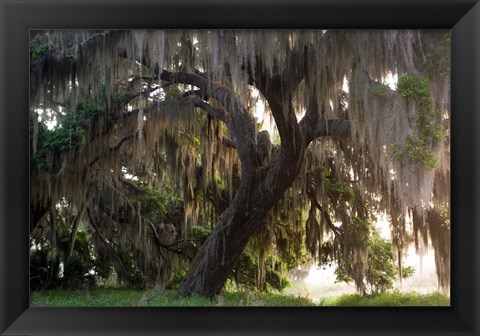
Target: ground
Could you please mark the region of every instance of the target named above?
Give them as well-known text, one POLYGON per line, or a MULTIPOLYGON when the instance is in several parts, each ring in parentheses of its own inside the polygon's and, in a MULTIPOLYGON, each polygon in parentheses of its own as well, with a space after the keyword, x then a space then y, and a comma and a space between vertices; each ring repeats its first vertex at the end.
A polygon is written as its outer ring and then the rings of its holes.
POLYGON ((72 291, 62 290, 35 291, 31 292, 31 306, 57 306, 61 307, 70 306, 450 306, 450 298, 438 293, 422 295, 414 292, 408 293, 401 293, 397 292, 363 296, 351 294, 325 298, 316 303, 312 302, 308 297, 295 296, 276 293, 244 292, 223 292, 221 296, 217 296, 212 300, 197 296, 186 298, 179 297, 175 291, 156 289, 146 291, 115 288, 95 288, 97 289, 72 291))

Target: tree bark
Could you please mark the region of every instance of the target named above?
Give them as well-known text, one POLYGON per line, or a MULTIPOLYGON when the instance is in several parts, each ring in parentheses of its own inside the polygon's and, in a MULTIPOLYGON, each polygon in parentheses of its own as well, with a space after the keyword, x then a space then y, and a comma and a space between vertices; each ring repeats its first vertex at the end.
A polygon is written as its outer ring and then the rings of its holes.
POLYGON ((69 264, 68 263, 73 254, 74 249, 76 240, 76 238, 80 223, 84 214, 86 207, 86 202, 83 202, 78 212, 71 229, 71 233, 69 245, 66 256, 65 257, 65 264, 69 264))
POLYGON ((221 215, 214 229, 195 257, 185 280, 179 292, 180 296, 189 296, 195 293, 207 297, 212 297, 220 292, 224 285, 227 278, 249 240, 261 226, 264 220, 274 205, 297 176, 300 169, 304 151, 304 149, 293 155, 279 149, 269 166, 259 169, 253 174, 243 175, 236 195, 228 209, 221 215))
POLYGON ((263 166, 255 141, 256 135, 253 120, 236 96, 227 88, 196 75, 163 71, 160 78, 169 82, 177 82, 195 85, 205 94, 221 102, 229 101, 233 111, 223 111, 224 118, 231 135, 242 165, 242 174, 239 187, 231 204, 220 217, 214 229, 195 257, 179 292, 183 296, 189 296, 195 293, 209 298, 219 294, 235 264, 249 240, 261 226, 271 209, 298 175, 304 159, 305 149, 314 138, 321 136, 349 136, 350 123, 341 121, 320 121, 314 117, 316 110, 316 101, 312 98, 312 103, 306 114, 307 119, 298 124, 292 102, 293 88, 283 82, 283 78, 291 78, 291 75, 270 77, 265 73, 259 75, 259 90, 267 99, 281 138, 281 144, 268 164, 263 166), (339 132, 328 131, 327 123, 339 132), (283 103, 286 96, 288 104, 283 103))

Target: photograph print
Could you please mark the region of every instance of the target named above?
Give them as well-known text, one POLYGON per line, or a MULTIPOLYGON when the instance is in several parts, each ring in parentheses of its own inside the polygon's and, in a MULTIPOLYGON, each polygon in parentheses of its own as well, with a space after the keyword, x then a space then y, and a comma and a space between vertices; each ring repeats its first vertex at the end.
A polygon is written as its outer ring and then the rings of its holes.
POLYGON ((450 30, 31 30, 30 35, 30 305, 36 306, 450 306, 450 30))

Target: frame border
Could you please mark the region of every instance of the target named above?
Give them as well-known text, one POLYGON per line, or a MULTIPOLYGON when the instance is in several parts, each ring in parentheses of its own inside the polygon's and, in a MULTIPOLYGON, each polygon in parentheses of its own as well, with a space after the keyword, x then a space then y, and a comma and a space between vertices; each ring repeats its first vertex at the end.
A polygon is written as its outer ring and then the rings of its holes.
POLYGON ((225 335, 321 335, 383 334, 434 335, 479 335, 480 279, 480 220, 480 5, 477 0, 298 0, 175 0, 103 0, 99 1, 57 0, 0 0, 1 43, 0 68, 0 335, 7 335, 225 335), (140 28, 241 28, 245 29, 326 28, 396 28, 451 29, 452 35, 452 157, 452 262, 451 307, 432 307, 352 308, 338 307, 300 308, 265 307, 223 308, 133 307, 123 308, 29 308, 29 260, 28 253, 29 191, 28 97, 29 88, 28 43, 29 29, 65 29, 86 28, 105 29, 112 28, 140 28))

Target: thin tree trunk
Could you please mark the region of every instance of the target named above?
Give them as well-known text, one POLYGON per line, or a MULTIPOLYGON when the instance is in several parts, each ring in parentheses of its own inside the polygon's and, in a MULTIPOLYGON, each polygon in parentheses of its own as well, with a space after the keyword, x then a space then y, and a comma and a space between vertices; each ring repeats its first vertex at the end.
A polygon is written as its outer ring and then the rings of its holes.
POLYGON ((109 250, 114 256, 117 260, 120 266, 123 270, 125 274, 129 279, 132 283, 134 279, 132 274, 131 273, 126 267, 123 262, 117 250, 109 243, 108 239, 104 236, 102 232, 96 223, 93 217, 90 212, 90 208, 87 208, 87 215, 89 219, 90 224, 94 230, 98 235, 102 242, 109 250))
POLYGON ((57 221, 56 223, 57 218, 56 217, 57 215, 55 206, 51 206, 50 211, 50 241, 52 253, 52 257, 50 259, 50 281, 54 281, 52 280, 56 278, 56 268, 55 266, 58 260, 57 241, 57 221))
POLYGON ((74 248, 77 234, 80 222, 84 214, 86 207, 86 202, 84 202, 78 212, 72 227, 69 245, 67 253, 65 260, 65 264, 69 264, 68 263, 73 253, 74 248))

